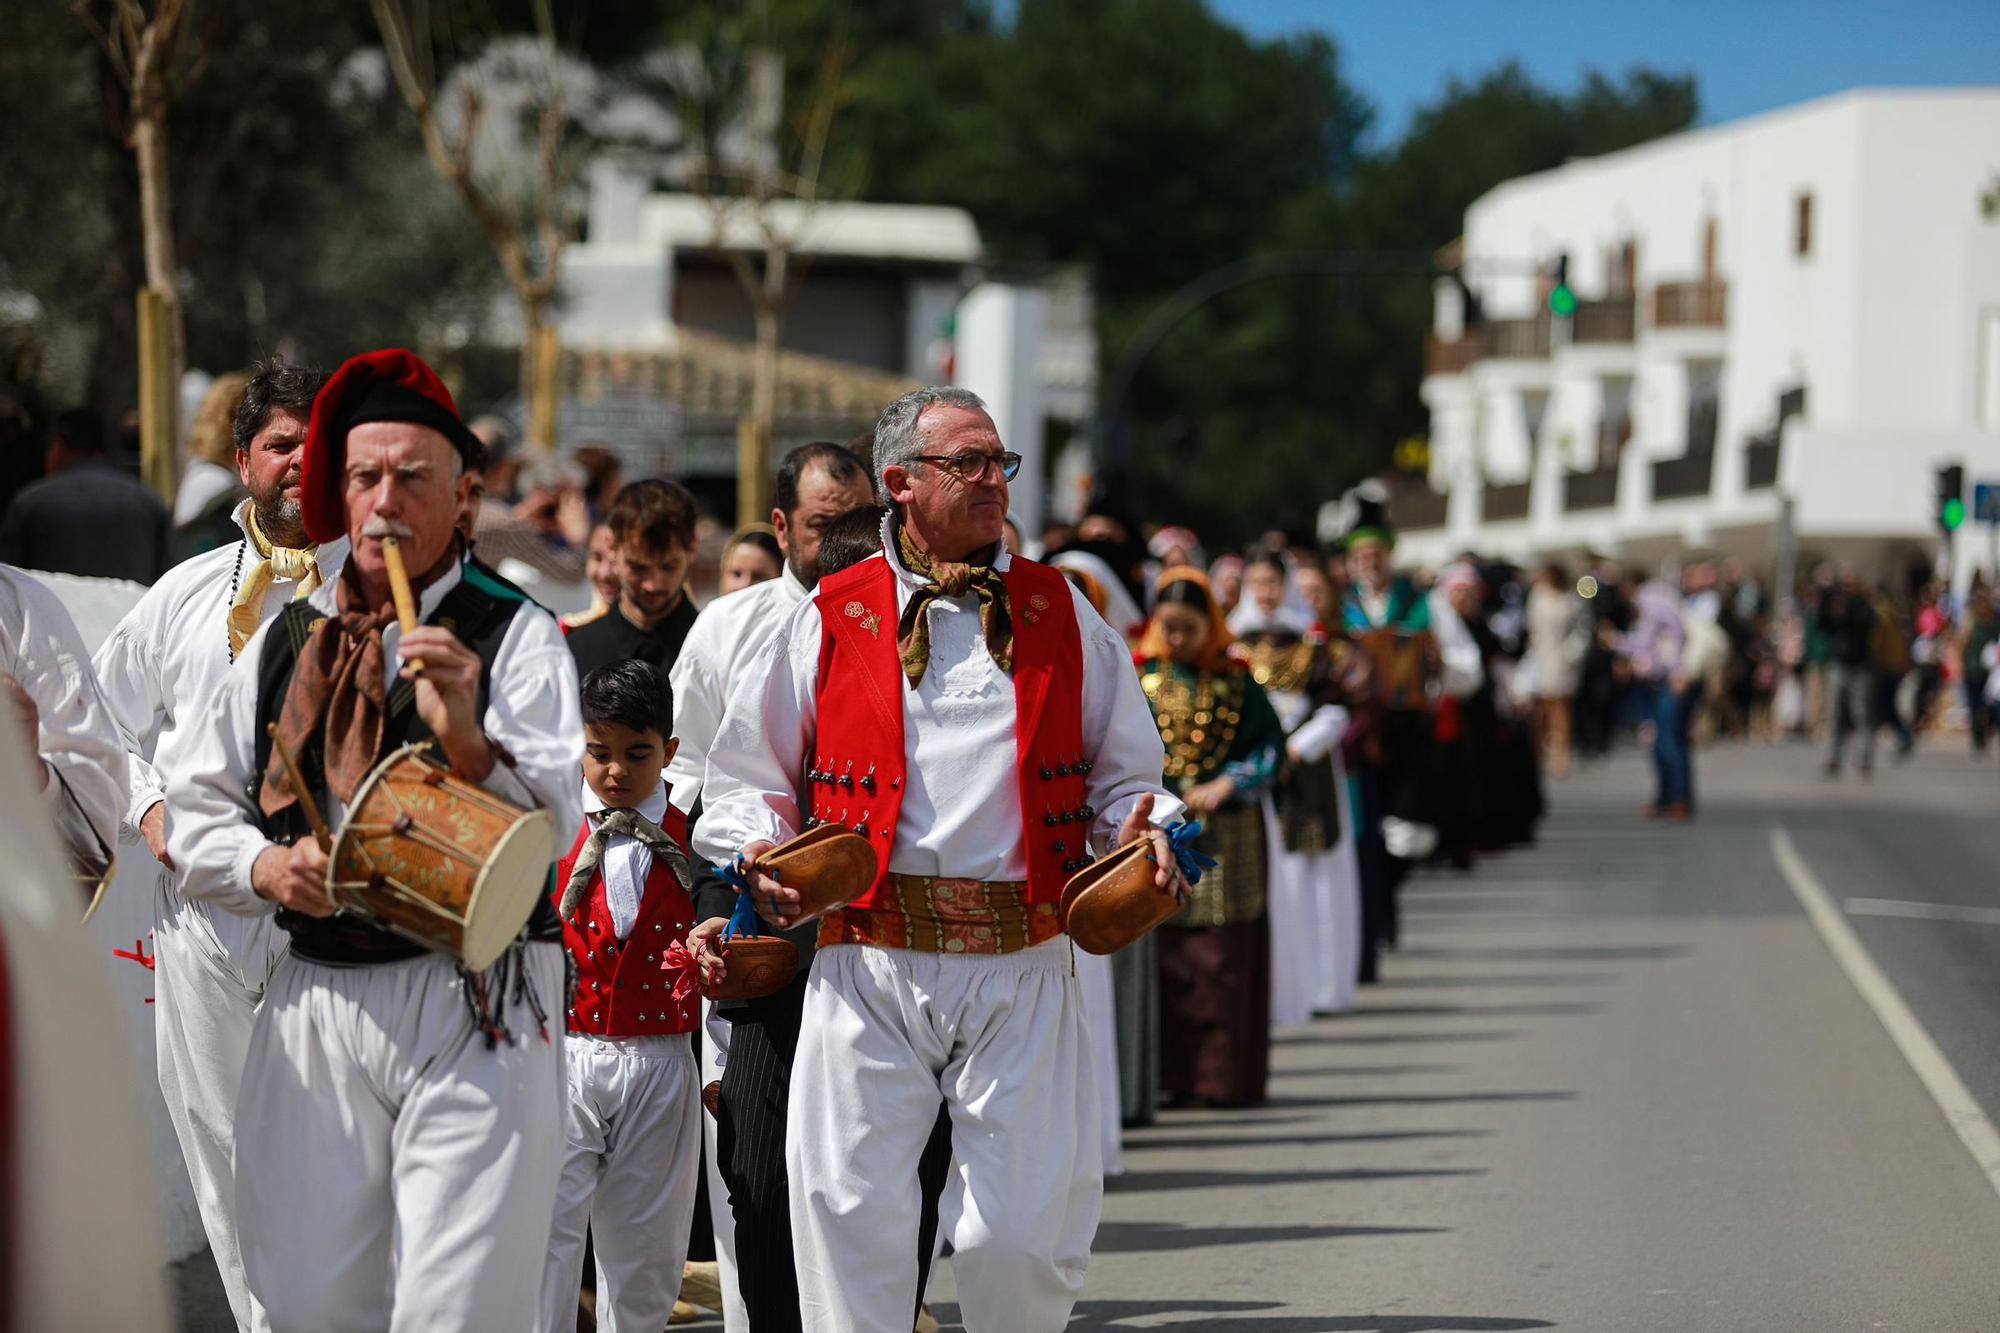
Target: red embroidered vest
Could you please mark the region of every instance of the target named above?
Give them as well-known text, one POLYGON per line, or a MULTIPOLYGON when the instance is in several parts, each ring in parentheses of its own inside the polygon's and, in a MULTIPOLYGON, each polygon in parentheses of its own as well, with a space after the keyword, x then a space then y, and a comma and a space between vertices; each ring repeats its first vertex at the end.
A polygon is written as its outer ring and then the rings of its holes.
MULTIPOLYGON (((854 907, 865 911, 894 901, 893 887, 885 889, 906 776, 905 695, 909 688, 899 657, 896 575, 886 559, 872 558, 820 581, 815 595, 823 626, 818 676, 816 743, 801 787, 802 804, 816 823, 840 822, 868 837, 877 849, 882 876, 854 907)), ((1004 574, 1014 629, 1013 663, 1019 786, 1030 903, 1057 902, 1067 878, 1088 862, 1087 836, 1094 813, 1087 805, 1084 776, 1092 763, 1082 744, 1082 650, 1070 585, 1059 570, 1015 557, 1004 574)))
MULTIPOLYGON (((654 856, 631 934, 622 942, 615 935, 601 868, 593 873, 589 894, 576 911, 562 921, 564 942, 578 980, 567 1009, 568 1030, 617 1037, 693 1032, 699 1024, 699 998, 693 992, 679 1002, 671 997, 677 974, 662 969, 663 957, 670 944, 684 942, 695 918, 692 902, 663 856, 654 856)), ((591 828, 587 816, 568 852, 557 865, 553 898, 559 908, 564 887, 591 828)), ((685 849, 688 836, 685 816, 669 804, 660 827, 685 849)))

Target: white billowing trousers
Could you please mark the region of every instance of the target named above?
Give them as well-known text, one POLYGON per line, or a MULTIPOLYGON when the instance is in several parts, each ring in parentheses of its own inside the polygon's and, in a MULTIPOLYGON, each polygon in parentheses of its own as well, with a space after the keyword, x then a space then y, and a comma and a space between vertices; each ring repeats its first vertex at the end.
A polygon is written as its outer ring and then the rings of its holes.
POLYGON ((1077 950, 1074 957, 1076 975, 1082 994, 1091 1049, 1091 1067, 1096 1083, 1099 1112, 1102 1173, 1106 1176, 1122 1175, 1122 1127, 1114 986, 1111 958, 1077 950))
POLYGON ((897 1330, 911 1322, 917 1290, 918 1160, 934 1125, 941 1091, 953 1121, 954 1155, 949 1222, 964 1328, 970 1333, 1053 1333, 1065 1326, 1082 1289, 1102 1196, 1096 1080, 1079 984, 1071 972, 1069 939, 1061 937, 1006 955, 935 954, 865 945, 823 946, 814 959, 792 1080, 786 1153, 803 1322, 809 1333, 897 1330))
POLYGON ((567 1079, 566 1153, 558 1186, 542 1288, 543 1333, 568 1333, 575 1328, 587 1231, 593 1236, 597 1270, 596 1323, 606 1333, 659 1333, 667 1324, 680 1288, 699 1175, 699 1076, 689 1033, 613 1038, 571 1033, 564 1044, 567 1079))
POLYGON ((527 1004, 509 1002, 504 1019, 514 1039, 490 1049, 468 1011, 455 962, 438 954, 370 966, 335 967, 290 956, 279 966, 260 1010, 238 1101, 236 1167, 239 1231, 248 1281, 276 1333, 484 1333, 527 1327, 535 1318, 564 1142, 562 1043, 564 959, 559 943, 526 945, 528 976, 551 1023, 550 1041, 543 1041, 527 1004))
POLYGON ((185 1162, 205 1230, 238 1330, 261 1330, 268 1327, 249 1293, 239 1246, 233 1168, 236 1105, 260 1001, 290 941, 273 916, 243 917, 183 898, 177 872, 158 866, 154 918, 156 1066, 160 1088, 185 1162))

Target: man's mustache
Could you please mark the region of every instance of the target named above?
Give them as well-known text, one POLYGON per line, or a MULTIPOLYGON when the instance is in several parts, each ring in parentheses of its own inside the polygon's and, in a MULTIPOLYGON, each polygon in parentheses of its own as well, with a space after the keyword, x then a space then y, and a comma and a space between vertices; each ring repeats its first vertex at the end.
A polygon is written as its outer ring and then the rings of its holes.
POLYGON ((394 519, 381 516, 376 516, 367 521, 362 531, 362 537, 377 539, 391 537, 402 540, 411 538, 414 534, 410 527, 394 519))

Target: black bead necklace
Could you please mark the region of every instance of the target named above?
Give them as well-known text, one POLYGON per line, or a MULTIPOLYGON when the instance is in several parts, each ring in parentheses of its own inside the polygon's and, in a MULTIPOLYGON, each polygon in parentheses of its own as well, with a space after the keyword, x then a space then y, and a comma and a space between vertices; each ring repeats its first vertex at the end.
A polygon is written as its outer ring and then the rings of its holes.
POLYGON ((238 589, 245 555, 248 545, 247 538, 240 544, 233 571, 227 600, 225 604, 225 642, 228 649, 228 659, 232 666, 238 654, 230 634, 229 613, 233 608, 235 595, 238 589))

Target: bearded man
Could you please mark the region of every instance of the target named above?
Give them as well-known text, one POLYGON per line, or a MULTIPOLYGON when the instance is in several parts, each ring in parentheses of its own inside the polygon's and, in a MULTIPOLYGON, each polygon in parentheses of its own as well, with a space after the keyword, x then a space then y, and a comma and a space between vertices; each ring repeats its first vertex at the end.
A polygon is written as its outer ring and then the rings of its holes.
MULTIPOLYGON (((759 912, 782 927, 800 916, 798 894, 757 868, 757 859, 813 822, 847 824, 875 846, 882 873, 861 900, 821 920, 790 1082, 785 1162, 804 1328, 815 1333, 905 1327, 918 1281, 919 1163, 943 1100, 953 1128, 953 1269, 970 1333, 1049 1333, 1065 1327, 1082 1285, 1102 1197, 1098 1099, 1082 997, 1056 907, 1065 881, 1097 852, 1149 837, 1160 888, 1180 887, 1166 833, 1154 822, 1181 809, 1162 787, 1163 746, 1124 644, 1058 570, 1009 555, 1002 544, 1010 478, 1020 469, 976 395, 950 387, 914 390, 889 405, 876 429, 873 458, 881 491, 892 503, 880 553, 818 583, 736 685, 708 764, 696 848, 714 861, 743 854, 759 912)), ((722 964, 710 939, 697 940, 705 968, 722 964)))
POLYGON ((577 677, 555 619, 463 551, 455 521, 473 485, 465 464, 478 447, 439 378, 414 354, 391 348, 348 360, 315 398, 299 480, 307 537, 351 542, 342 574, 256 632, 212 700, 207 733, 168 781, 169 855, 185 868, 184 895, 251 916, 275 913, 292 938, 256 1018, 239 1099, 235 1161, 239 1232, 248 1284, 276 1330, 487 1330, 522 1327, 536 1308, 562 1149, 561 1001, 565 991, 560 922, 545 899, 503 957, 482 975, 333 908, 326 887, 327 864, 265 731, 274 722, 320 807, 337 828, 366 775, 401 744, 428 741, 457 774, 518 805, 549 808, 558 828, 577 824, 582 738, 577 677), (421 624, 399 630, 383 540, 400 540, 421 624))
POLYGON ((318 547, 307 537, 300 512, 300 468, 313 400, 326 379, 324 372, 274 359, 252 373, 232 414, 237 475, 250 494, 233 512, 242 540, 193 557, 172 569, 144 595, 99 647, 93 664, 129 756, 130 783, 123 821, 128 836, 141 838, 159 865, 154 896, 156 1063, 161 1090, 180 1144, 208 1238, 239 1330, 259 1325, 244 1279, 235 1221, 234 1112, 255 1014, 289 939, 269 914, 247 918, 183 896, 180 872, 167 850, 170 815, 165 786, 208 727, 212 695, 258 628, 338 574, 348 546, 344 536, 318 547))

